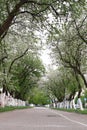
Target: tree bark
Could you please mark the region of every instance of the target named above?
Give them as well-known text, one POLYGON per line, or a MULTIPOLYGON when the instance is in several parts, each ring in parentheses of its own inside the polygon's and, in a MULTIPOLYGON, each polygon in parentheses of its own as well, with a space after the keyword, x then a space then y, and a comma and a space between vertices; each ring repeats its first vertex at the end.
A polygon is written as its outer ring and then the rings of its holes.
POLYGON ((15 6, 15 8, 11 11, 13 12, 9 13, 9 15, 6 20, 5 20, 3 24, 0 28, 0 37, 2 37, 6 31, 7 31, 11 24, 13 19, 14 19, 15 16, 18 12, 20 8, 25 2, 21 1, 15 6))
POLYGON ((81 77, 84 82, 86 89, 87 87, 87 82, 83 73, 79 70, 77 70, 78 73, 81 77))
MULTIPOLYGON (((23 5, 28 3, 28 4, 32 3, 40 6, 46 5, 44 6, 50 6, 51 4, 44 2, 39 2, 32 0, 20 0, 20 2, 19 3, 15 5, 14 9, 10 12, 7 18, 1 26, 0 29, 0 38, 1 40, 11 25, 12 22, 14 18, 20 10, 20 9, 23 5)), ((32 14, 31 12, 30 14, 32 14)))

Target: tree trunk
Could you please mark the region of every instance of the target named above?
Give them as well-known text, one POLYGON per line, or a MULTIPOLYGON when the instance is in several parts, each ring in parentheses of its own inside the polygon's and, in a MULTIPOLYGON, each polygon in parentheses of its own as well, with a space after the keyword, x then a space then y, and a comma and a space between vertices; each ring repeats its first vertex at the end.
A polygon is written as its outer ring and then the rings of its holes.
POLYGON ((7 31, 10 26, 12 22, 12 21, 16 15, 18 13, 21 6, 26 3, 26 0, 24 1, 20 1, 15 7, 12 11, 13 12, 9 13, 9 15, 6 20, 5 20, 3 24, 0 28, 0 37, 3 37, 4 33, 7 31))
POLYGON ((77 70, 78 73, 81 77, 84 82, 86 89, 87 87, 87 82, 83 73, 79 70, 77 70))
POLYGON ((80 110, 84 110, 83 107, 82 102, 80 98, 79 97, 77 102, 80 108, 80 110))

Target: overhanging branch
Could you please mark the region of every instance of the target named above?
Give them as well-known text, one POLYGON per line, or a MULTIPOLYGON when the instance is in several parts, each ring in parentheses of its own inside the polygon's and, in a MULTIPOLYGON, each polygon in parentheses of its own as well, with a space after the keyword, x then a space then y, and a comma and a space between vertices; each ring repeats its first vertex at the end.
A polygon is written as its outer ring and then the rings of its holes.
POLYGON ((74 21, 78 35, 82 40, 83 42, 87 44, 87 40, 82 36, 80 32, 80 28, 83 24, 84 20, 87 18, 86 16, 82 23, 80 27, 77 26, 76 20, 74 20, 74 21))
MULTIPOLYGON (((32 0, 20 0, 20 2, 19 3, 15 5, 14 9, 10 12, 7 18, 1 26, 0 29, 0 37, 2 37, 2 36, 9 28, 14 18, 17 14, 22 6, 26 4, 34 4, 38 6, 44 6, 42 5, 49 6, 53 3, 57 1, 56 0, 50 3, 44 2, 40 2, 32 0)), ((45 7, 45 9, 46 9, 46 8, 45 7)))
POLYGON ((29 48, 27 48, 22 55, 21 55, 17 57, 11 62, 8 72, 8 75, 10 73, 13 65, 16 61, 24 56, 27 52, 29 48))

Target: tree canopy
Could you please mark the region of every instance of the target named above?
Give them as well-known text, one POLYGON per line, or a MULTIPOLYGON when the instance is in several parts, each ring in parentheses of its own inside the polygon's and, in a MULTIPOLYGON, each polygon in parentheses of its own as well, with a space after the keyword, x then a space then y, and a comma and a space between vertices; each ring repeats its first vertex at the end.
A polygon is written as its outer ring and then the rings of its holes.
POLYGON ((46 35, 44 35, 43 39, 46 39, 46 42, 51 49, 55 60, 58 66, 63 66, 67 71, 58 71, 59 74, 55 75, 55 74, 51 75, 47 84, 50 88, 51 91, 56 98, 61 102, 65 96, 65 92, 66 86, 71 95, 74 95, 74 92, 79 91, 80 93, 84 82, 84 83, 87 88, 87 82, 85 78, 84 74, 86 74, 86 69, 87 61, 86 63, 87 51, 87 14, 86 16, 87 8, 87 1, 85 0, 28 0, 1 0, 0 3, 0 81, 3 88, 3 92, 8 90, 15 96, 22 99, 27 99, 30 89, 37 86, 38 81, 44 72, 45 70, 43 65, 39 57, 39 50, 42 49, 43 43, 44 45, 42 38, 38 37, 36 33, 46 31, 46 35), (64 73, 69 73, 69 77, 65 78, 64 73), (69 79, 72 82, 68 82, 69 79), (75 84, 72 83, 75 82, 75 84))

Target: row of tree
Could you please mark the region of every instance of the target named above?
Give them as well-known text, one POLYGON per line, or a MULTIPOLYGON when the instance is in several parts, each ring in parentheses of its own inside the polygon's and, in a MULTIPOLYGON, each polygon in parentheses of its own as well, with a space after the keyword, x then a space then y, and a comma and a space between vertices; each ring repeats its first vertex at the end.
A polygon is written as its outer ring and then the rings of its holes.
MULTIPOLYGON (((50 47, 52 51, 52 53, 51 55, 54 61, 54 62, 58 67, 59 68, 48 76, 48 80, 46 84, 49 92, 50 92, 54 95, 54 99, 56 98, 58 102, 61 102, 65 100, 66 99, 70 101, 73 99, 74 99, 76 92, 78 92, 78 98, 80 98, 83 90, 86 92, 87 84, 87 22, 86 7, 82 6, 84 7, 82 10, 82 7, 79 8, 76 14, 73 14, 75 10, 72 9, 72 5, 71 4, 72 13, 71 11, 69 17, 68 15, 68 20, 63 17, 62 21, 59 27, 58 21, 55 21, 55 22, 51 24, 50 31, 52 33, 49 33, 48 38, 48 44, 50 47)), ((74 9, 76 9, 75 7, 74 9)), ((75 2, 74 3, 75 5, 75 2)))
POLYGON ((3 93, 4 91, 7 95, 9 91, 9 93, 16 98, 24 100, 27 100, 29 96, 29 92, 31 88, 37 86, 38 81, 45 71, 45 69, 40 59, 37 54, 35 56, 35 51, 33 55, 33 49, 31 53, 29 50, 30 50, 29 48, 24 51, 23 45, 21 48, 15 48, 15 46, 12 48, 11 49, 9 45, 8 48, 6 44, 6 47, 2 45, 0 49, 2 50, 0 52, 2 57, 5 57, 1 60, 0 65, 0 87, 3 88, 3 93))
POLYGON ((38 56, 38 49, 42 42, 39 42, 40 38, 39 36, 38 38, 35 32, 46 30, 47 34, 46 35, 47 39, 46 39, 48 44, 52 50, 55 57, 56 62, 59 67, 57 76, 60 77, 56 79, 53 73, 54 77, 50 78, 50 85, 48 82, 48 86, 51 86, 50 90, 54 91, 52 87, 54 84, 56 95, 59 101, 63 100, 66 90, 69 91, 70 97, 72 98, 77 90, 79 91, 79 97, 82 90, 82 86, 87 86, 87 82, 84 75, 86 72, 86 59, 87 37, 87 22, 86 24, 87 17, 86 13, 87 11, 87 7, 86 0, 58 0, 20 0, 1 0, 0 3, 0 79, 1 87, 3 87, 3 93, 9 91, 10 93, 18 98, 25 99, 28 97, 28 93, 30 89, 34 86, 36 86, 39 79, 44 71, 44 68, 38 56), (59 92, 59 95, 56 90, 58 86, 59 92), (69 89, 66 89, 66 85, 67 87, 69 89), (63 71, 59 71, 62 69, 63 71))

